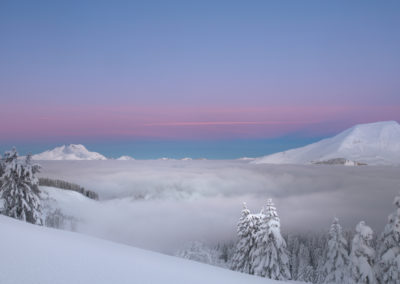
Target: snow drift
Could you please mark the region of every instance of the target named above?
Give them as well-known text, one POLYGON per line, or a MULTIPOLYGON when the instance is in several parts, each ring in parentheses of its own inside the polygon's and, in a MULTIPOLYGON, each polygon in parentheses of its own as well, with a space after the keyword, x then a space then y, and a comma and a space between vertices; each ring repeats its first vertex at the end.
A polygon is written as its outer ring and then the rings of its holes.
POLYGON ((2 232, 0 236, 0 250, 2 254, 0 261, 0 283, 4 284, 27 283, 39 283, 43 284, 64 283, 95 283, 100 284, 107 283, 190 283, 194 284, 213 283, 285 283, 235 272, 224 269, 147 251, 128 246, 69 232, 51 229, 33 225, 19 221, 0 215, 0 225, 2 232))
POLYGON ((106 157, 96 152, 91 152, 85 148, 85 146, 78 144, 71 144, 69 145, 65 145, 43 152, 39 154, 33 155, 33 160, 107 160, 106 157))
POLYGON ((259 158, 253 162, 257 164, 265 163, 276 164, 308 164, 312 163, 325 164, 330 164, 341 159, 348 165, 366 164, 371 165, 396 165, 400 164, 400 125, 394 121, 372 123, 357 125, 333 137, 299 148, 277 153, 259 158))

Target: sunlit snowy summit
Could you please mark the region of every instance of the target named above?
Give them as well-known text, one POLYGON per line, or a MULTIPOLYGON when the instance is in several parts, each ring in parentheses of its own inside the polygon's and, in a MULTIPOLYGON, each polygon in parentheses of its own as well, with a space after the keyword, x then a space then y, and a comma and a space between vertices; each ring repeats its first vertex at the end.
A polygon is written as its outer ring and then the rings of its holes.
POLYGON ((64 145, 38 154, 32 156, 34 160, 107 160, 106 157, 96 152, 91 152, 84 146, 80 144, 72 144, 68 145, 64 145))
POLYGON ((400 165, 400 125, 395 121, 386 121, 373 123, 356 125, 342 132, 337 135, 303 147, 273 154, 256 159, 253 163, 262 164, 260 163, 279 164, 331 164, 354 165, 400 165))

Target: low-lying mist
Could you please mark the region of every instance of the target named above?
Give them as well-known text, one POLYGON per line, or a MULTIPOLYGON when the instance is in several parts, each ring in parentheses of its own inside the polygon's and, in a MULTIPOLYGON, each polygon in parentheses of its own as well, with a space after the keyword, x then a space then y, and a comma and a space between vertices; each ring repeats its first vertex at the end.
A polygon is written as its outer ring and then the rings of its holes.
POLYGON ((286 233, 328 230, 333 217, 339 217, 341 223, 345 228, 352 229, 362 219, 378 232, 382 231, 388 216, 393 210, 392 201, 400 189, 400 167, 374 167, 370 166, 354 167, 315 165, 311 166, 279 165, 254 165, 244 161, 171 160, 163 161, 109 161, 41 161, 42 171, 40 176, 65 180, 79 184, 98 193, 101 201, 95 201, 77 198, 77 194, 67 195, 58 191, 52 195, 57 201, 53 206, 59 206, 64 213, 79 220, 76 230, 108 239, 154 250, 171 253, 189 241, 202 241, 206 243, 224 242, 236 238, 236 224, 241 214, 242 202, 246 202, 251 211, 259 212, 267 198, 273 198, 281 218, 282 230, 286 233))

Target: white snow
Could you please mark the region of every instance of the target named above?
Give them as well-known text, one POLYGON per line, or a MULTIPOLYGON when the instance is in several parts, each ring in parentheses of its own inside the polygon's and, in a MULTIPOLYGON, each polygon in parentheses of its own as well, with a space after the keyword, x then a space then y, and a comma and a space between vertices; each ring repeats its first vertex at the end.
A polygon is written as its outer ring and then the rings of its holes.
POLYGON ((134 158, 130 156, 125 155, 123 156, 122 156, 116 159, 119 160, 125 161, 136 160, 134 158))
POLYGON ((69 232, 36 226, 9 218, 4 216, 0 216, 0 249, 2 257, 0 257, 0 283, 5 284, 39 283, 44 284, 69 284, 90 283, 103 284, 116 283, 120 284, 129 283, 185 283, 197 284, 246 283, 285 283, 257 277, 212 266, 143 250, 128 246, 69 232))
POLYGON ((64 145, 35 155, 34 154, 32 158, 35 160, 107 160, 106 157, 96 152, 91 152, 85 148, 85 146, 78 144, 71 144, 69 145, 64 145))
POLYGON ((360 163, 364 163, 370 165, 396 165, 400 164, 400 125, 394 121, 386 121, 367 124, 363 124, 357 125, 333 137, 303 147, 282 152, 262 157, 255 160, 254 163, 259 164, 263 163, 278 164, 307 164, 341 158, 348 160, 347 165, 360 163))

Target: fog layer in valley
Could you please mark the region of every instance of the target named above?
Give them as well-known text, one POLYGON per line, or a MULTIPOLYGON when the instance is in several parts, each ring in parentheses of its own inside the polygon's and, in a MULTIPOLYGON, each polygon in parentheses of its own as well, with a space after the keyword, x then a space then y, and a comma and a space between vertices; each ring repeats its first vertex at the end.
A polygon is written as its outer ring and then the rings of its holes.
POLYGON ((250 210, 257 213, 268 198, 273 198, 281 218, 282 230, 286 232, 298 232, 327 230, 334 216, 339 217, 344 228, 353 228, 358 221, 364 220, 378 232, 382 231, 387 219, 387 215, 393 211, 392 202, 394 197, 400 190, 399 167, 370 166, 354 167, 316 165, 311 166, 291 165, 256 165, 243 161, 169 160, 163 161, 41 161, 42 169, 40 176, 65 180, 79 184, 98 193, 101 201, 94 201, 83 198, 78 198, 78 194, 46 189, 56 201, 52 201, 52 207, 59 207, 64 214, 74 217, 77 221, 76 230, 120 242, 164 252, 171 253, 188 241, 202 241, 208 243, 216 243, 234 239, 236 235, 236 224, 241 212, 242 202, 246 202, 250 210))

